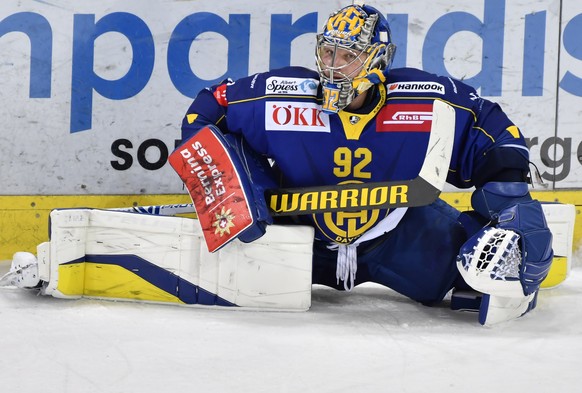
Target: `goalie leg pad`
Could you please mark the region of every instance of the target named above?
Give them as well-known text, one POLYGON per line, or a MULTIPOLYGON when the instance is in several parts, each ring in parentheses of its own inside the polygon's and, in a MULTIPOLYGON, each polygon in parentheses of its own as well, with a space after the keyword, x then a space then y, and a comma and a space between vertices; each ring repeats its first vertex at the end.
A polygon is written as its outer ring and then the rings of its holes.
POLYGON ((208 252, 203 245, 202 231, 196 220, 181 217, 157 216, 125 212, 88 209, 69 209, 51 211, 51 240, 39 246, 39 273, 44 282, 43 294, 61 298, 101 298, 132 301, 171 303, 190 306, 236 306, 240 308, 305 311, 310 307, 313 228, 305 226, 269 226, 265 236, 249 245, 236 240, 215 253, 208 252))
POLYGON ((461 290, 453 289, 451 300, 451 309, 453 310, 474 312, 478 313, 478 319, 480 324, 486 326, 492 326, 515 319, 522 316, 535 308, 537 301, 537 292, 528 296, 523 296, 519 298, 511 297, 496 296, 482 293, 472 290, 461 290))
POLYGON ((479 321, 481 325, 487 326, 491 326, 518 318, 535 308, 537 301, 537 292, 520 298, 503 297, 484 294, 481 303, 479 310, 479 321))

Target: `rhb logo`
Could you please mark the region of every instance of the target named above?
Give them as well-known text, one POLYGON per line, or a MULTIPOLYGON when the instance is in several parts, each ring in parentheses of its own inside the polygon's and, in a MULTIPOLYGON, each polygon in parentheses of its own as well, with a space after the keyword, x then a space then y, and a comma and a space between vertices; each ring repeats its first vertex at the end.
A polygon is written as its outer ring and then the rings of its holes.
POLYGON ((383 107, 376 120, 376 130, 379 132, 430 132, 432 124, 432 104, 394 104, 383 107))
POLYGON ((322 111, 320 106, 314 103, 304 103, 280 101, 267 101, 265 109, 265 129, 268 131, 290 131, 323 132, 330 132, 329 120, 329 116, 322 111))
POLYGON ((227 86, 228 85, 224 84, 217 87, 213 94, 216 100, 221 106, 225 107, 229 104, 228 103, 226 96, 226 90, 227 86))

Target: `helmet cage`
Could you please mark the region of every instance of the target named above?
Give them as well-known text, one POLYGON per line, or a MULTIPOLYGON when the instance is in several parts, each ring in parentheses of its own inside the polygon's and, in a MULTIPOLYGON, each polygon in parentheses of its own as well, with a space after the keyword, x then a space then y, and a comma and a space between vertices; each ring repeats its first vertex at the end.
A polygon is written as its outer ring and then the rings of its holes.
POLYGON ((342 45, 336 42, 327 42, 321 33, 317 37, 318 42, 317 45, 316 57, 317 67, 321 77, 331 83, 341 83, 347 81, 352 81, 365 71, 363 67, 371 62, 369 55, 365 50, 356 50, 355 48, 342 45), (348 52, 342 56, 352 59, 348 61, 343 61, 340 65, 336 65, 338 48, 348 52), (324 58, 332 59, 330 64, 325 63, 324 58))

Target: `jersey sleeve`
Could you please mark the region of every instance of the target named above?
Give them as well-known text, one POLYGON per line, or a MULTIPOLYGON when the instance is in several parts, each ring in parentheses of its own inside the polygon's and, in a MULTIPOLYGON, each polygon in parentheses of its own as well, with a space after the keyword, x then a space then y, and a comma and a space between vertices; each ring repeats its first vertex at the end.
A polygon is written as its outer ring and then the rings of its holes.
POLYGON ((226 97, 226 91, 231 81, 227 80, 219 84, 202 90, 196 97, 188 109, 182 121, 181 129, 182 133, 181 135, 182 141, 187 140, 203 127, 210 124, 220 126, 226 115, 228 104, 226 97))
POLYGON ((215 125, 225 134, 231 133, 241 135, 249 142, 254 150, 262 154, 267 150, 264 133, 260 132, 262 126, 259 120, 263 118, 261 111, 257 109, 261 102, 261 90, 257 87, 264 84, 267 73, 259 73, 233 81, 229 79, 217 85, 202 90, 193 101, 182 121, 182 141, 187 140, 205 125, 215 125))
POLYGON ((458 81, 453 81, 458 97, 454 103, 458 111, 464 111, 466 116, 457 116, 457 121, 462 120, 456 126, 456 141, 448 181, 457 187, 466 188, 473 186, 479 187, 490 181, 524 181, 529 169, 529 153, 522 132, 509 118, 499 104, 478 96, 475 90, 471 87, 458 81))

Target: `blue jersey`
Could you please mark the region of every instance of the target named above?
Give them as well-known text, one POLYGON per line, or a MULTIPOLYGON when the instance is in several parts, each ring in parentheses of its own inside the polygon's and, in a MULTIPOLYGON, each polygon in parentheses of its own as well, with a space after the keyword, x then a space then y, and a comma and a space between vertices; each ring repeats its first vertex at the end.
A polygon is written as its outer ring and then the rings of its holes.
MULTIPOLYGON (((481 170, 488 152, 500 147, 516 150, 527 158, 525 141, 518 128, 511 122, 498 105, 480 97, 473 88, 459 81, 410 68, 394 69, 390 71, 386 82, 375 87, 364 107, 354 113, 344 110, 336 114, 322 112, 318 73, 301 67, 288 67, 224 83, 202 91, 190 107, 182 123, 183 140, 207 124, 216 124, 222 131, 242 135, 255 151, 274 160, 282 175, 282 187, 302 187, 356 183, 409 180, 417 177, 424 160, 431 128, 432 102, 441 99, 456 109, 456 125, 454 143, 447 181, 456 187, 467 188, 474 185, 474 175, 481 170)), ((389 214, 387 210, 378 209, 359 212, 326 213, 300 217, 301 221, 315 227, 318 239, 344 244, 352 243, 389 214)))

